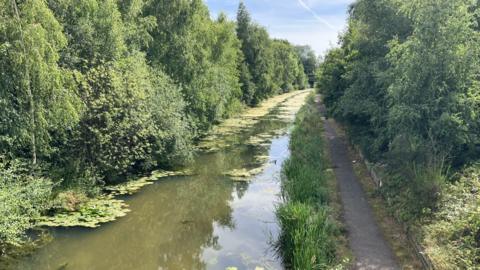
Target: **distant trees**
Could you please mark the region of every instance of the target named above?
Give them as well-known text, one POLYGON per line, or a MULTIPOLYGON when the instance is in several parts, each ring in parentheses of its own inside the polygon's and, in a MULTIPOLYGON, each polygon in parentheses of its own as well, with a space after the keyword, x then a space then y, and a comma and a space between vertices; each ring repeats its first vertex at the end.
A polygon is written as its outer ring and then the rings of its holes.
MULTIPOLYGON (((213 125, 239 111, 246 105, 255 105, 271 95, 303 87, 305 75, 292 46, 285 41, 273 41, 264 28, 252 22, 245 6, 240 4, 238 23, 231 21, 223 14, 212 20, 207 7, 202 0, 162 0, 156 1, 134 0, 119 1, 109 0, 0 0, 0 156, 1 162, 0 197, 11 188, 31 192, 38 187, 40 194, 49 194, 53 182, 61 182, 57 189, 72 188, 89 191, 103 184, 125 180, 128 175, 158 168, 174 168, 189 162, 192 156, 193 143, 213 125), (14 183, 17 172, 13 167, 29 168, 31 172, 18 174, 18 183, 14 183), (49 188, 39 185, 43 181, 49 188), (32 185, 26 183, 31 178, 32 185)), ((8 240, 2 230, 10 220, 0 219, 0 241, 8 240)))
POLYGON ((288 41, 282 40, 274 40, 273 42, 274 60, 275 67, 274 76, 276 85, 280 86, 280 89, 285 92, 290 91, 294 89, 303 89, 307 87, 307 78, 304 71, 303 65, 300 58, 296 53, 295 49, 288 41))
POLYGON ((314 51, 310 46, 306 45, 304 46, 295 46, 295 49, 302 62, 303 68, 308 80, 309 87, 314 87, 316 74, 316 71, 318 67, 318 59, 314 51))
POLYGON ((244 56, 240 65, 243 100, 248 104, 256 104, 262 100, 276 93, 281 89, 284 91, 289 91, 294 88, 305 88, 305 74, 302 67, 299 66, 300 61, 299 56, 295 54, 294 47, 286 41, 271 40, 266 29, 252 22, 249 14, 243 2, 240 2, 237 17, 237 35, 241 43, 241 48, 244 56))

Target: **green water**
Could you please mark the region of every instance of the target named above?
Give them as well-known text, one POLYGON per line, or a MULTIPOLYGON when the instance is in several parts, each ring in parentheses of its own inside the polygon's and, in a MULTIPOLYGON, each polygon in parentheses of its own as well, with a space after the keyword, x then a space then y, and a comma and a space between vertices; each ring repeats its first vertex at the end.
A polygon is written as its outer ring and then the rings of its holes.
POLYGON ((282 163, 288 156, 288 134, 276 135, 269 146, 249 146, 244 143, 252 135, 285 130, 288 124, 268 117, 253 128, 235 137, 233 145, 219 152, 213 153, 198 153, 194 166, 196 176, 167 178, 143 189, 139 193, 124 198, 132 211, 125 217, 96 229, 88 229, 76 228, 51 230, 53 237, 52 241, 18 263, 16 269, 69 269, 73 270, 108 269, 170 269, 225 269, 230 266, 240 269, 254 269, 259 266, 268 269, 283 269, 280 260, 272 249, 272 239, 276 238, 279 231, 274 212, 280 193, 279 176, 282 163), (237 183, 224 176, 224 172, 232 169, 259 166, 254 164, 255 157, 261 155, 269 155, 268 166, 249 183, 237 183))

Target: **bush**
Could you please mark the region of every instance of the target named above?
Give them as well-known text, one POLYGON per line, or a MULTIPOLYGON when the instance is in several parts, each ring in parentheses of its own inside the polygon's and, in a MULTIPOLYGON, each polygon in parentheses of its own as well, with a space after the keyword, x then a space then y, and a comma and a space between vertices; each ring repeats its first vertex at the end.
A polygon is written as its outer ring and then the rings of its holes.
POLYGON ((441 206, 439 210, 423 229, 425 251, 434 263, 437 269, 480 269, 480 198, 479 194, 480 188, 480 163, 466 170, 459 178, 457 183, 448 185, 445 189, 444 195, 440 201, 441 206))
POLYGON ((23 242, 26 236, 24 232, 33 227, 33 220, 41 214, 41 212, 48 208, 48 203, 50 198, 52 187, 52 182, 44 178, 33 176, 25 169, 26 165, 17 161, 7 162, 0 158, 0 201, 2 202, 0 205, 0 245, 11 244, 15 245, 23 242))

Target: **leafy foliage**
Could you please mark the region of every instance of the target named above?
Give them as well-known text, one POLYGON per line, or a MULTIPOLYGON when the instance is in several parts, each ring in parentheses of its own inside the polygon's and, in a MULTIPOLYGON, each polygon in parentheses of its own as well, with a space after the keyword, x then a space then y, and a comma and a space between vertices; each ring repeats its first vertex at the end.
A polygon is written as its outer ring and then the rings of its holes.
POLYGON ((445 196, 441 199, 439 211, 434 216, 433 220, 426 226, 423 229, 425 235, 424 244, 430 257, 434 262, 438 269, 450 269, 454 268, 469 269, 478 269, 479 265, 480 251, 480 197, 477 195, 480 187, 480 169, 478 163, 466 169, 458 178, 457 182, 446 187, 445 196))
POLYGON ((11 162, 7 162, 2 158, 0 161, 0 201, 2 202, 0 205, 0 248, 5 244, 18 244, 25 240, 24 235, 25 231, 33 227, 33 220, 41 214, 49 205, 50 194, 52 189, 52 184, 49 180, 39 177, 30 175, 29 171, 25 169, 25 165, 18 161, 11 162))
MULTIPOLYGON (((369 159, 385 164, 386 179, 382 192, 391 208, 401 220, 417 225, 428 232, 425 239, 427 248, 442 269, 456 268, 469 269, 478 262, 470 255, 475 254, 475 244, 470 233, 459 233, 458 222, 447 217, 450 206, 458 204, 453 197, 458 195, 451 186, 454 180, 449 172, 458 170, 479 158, 479 104, 478 71, 480 60, 478 50, 478 1, 458 0, 410 0, 406 1, 386 0, 359 0, 351 6, 347 31, 341 36, 340 47, 329 52, 317 73, 319 90, 323 95, 329 113, 346 125, 352 141, 358 145, 369 159), (463 261, 453 262, 448 253, 458 255, 463 261), (441 256, 449 263, 443 264, 441 256), (442 239, 434 242, 435 237, 442 239)), ((472 218, 468 221, 477 225, 478 217, 475 201, 463 204, 465 211, 461 214, 472 218)), ((464 185, 463 193, 471 192, 464 185)))
POLYGON ((307 77, 309 87, 314 87, 314 85, 316 81, 316 73, 318 66, 318 60, 316 55, 312 48, 310 46, 306 45, 307 46, 295 46, 295 49, 302 63, 305 74, 307 77))
POLYGON ((19 4, 11 0, 3 0, 0 4, 0 74, 2 74, 0 81, 0 102, 2 109, 0 113, 0 138, 1 152, 8 155, 23 155, 31 157, 34 164, 37 160, 37 156, 48 156, 53 150, 50 144, 52 140, 50 132, 72 126, 78 117, 76 110, 77 98, 65 87, 64 82, 69 80, 69 72, 63 75, 65 71, 58 65, 59 53, 66 45, 66 38, 62 32, 62 28, 52 13, 43 1, 33 0, 24 1, 19 4))
POLYGON ((253 22, 243 2, 240 2, 237 17, 237 36, 240 41, 243 54, 239 67, 243 100, 248 104, 257 104, 262 100, 280 91, 287 92, 295 89, 304 89, 306 86, 306 75, 301 60, 294 47, 288 41, 278 40, 271 40, 266 29, 253 22))

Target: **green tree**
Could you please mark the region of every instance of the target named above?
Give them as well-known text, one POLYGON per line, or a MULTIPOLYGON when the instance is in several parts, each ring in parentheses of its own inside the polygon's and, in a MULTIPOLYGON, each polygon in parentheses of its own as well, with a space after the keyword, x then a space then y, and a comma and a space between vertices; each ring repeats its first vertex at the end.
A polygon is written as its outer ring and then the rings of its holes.
POLYGON ((101 65, 86 72, 84 82, 80 87, 80 94, 87 107, 78 127, 78 135, 75 139, 75 153, 71 153, 72 157, 79 156, 86 162, 87 167, 97 168, 99 173, 109 182, 121 180, 139 161, 144 160, 152 153, 148 138, 150 134, 149 111, 147 104, 150 88, 149 72, 148 67, 143 60, 143 55, 137 54, 112 63, 101 65))
POLYGON ((337 48, 329 51, 317 71, 316 78, 318 91, 322 93, 323 101, 330 115, 331 115, 337 118, 341 116, 340 99, 343 95, 347 87, 347 83, 344 77, 346 70, 346 64, 345 51, 341 48, 337 48))
POLYGON ((122 16, 117 5, 117 1, 111 0, 102 1, 92 0, 49 0, 49 6, 54 12, 56 16, 62 24, 65 33, 68 38, 68 45, 62 52, 61 64, 71 69, 78 70, 82 72, 88 71, 88 69, 109 61, 114 61, 121 58, 127 51, 127 47, 125 43, 125 33, 127 32, 122 20, 122 16))
POLYGON ((275 79, 274 77, 275 82, 283 92, 287 92, 296 89, 300 88, 304 89, 306 84, 306 80, 305 73, 301 61, 294 48, 288 41, 284 40, 273 40, 274 61, 275 69, 274 73, 275 79))
POLYGON ((62 32, 62 28, 44 2, 39 0, 30 0, 18 2, 14 0, 2 0, 0 4, 0 75, 0 101, 2 105, 0 125, 0 142, 3 151, 15 156, 30 155, 33 164, 37 163, 37 156, 47 156, 52 150, 50 146, 52 131, 71 127, 77 121, 77 100, 70 90, 64 86, 69 79, 69 72, 64 70, 58 65, 59 53, 66 45, 66 38, 62 32))
POLYGON ((237 17, 237 35, 242 45, 241 47, 243 52, 246 70, 242 65, 241 67, 244 98, 247 98, 246 102, 252 104, 256 104, 273 93, 276 90, 273 81, 274 71, 272 42, 266 30, 262 27, 252 22, 249 14, 243 2, 240 2, 237 17), (245 80, 251 78, 251 82, 245 80))
POLYGON ((295 46, 295 49, 297 53, 301 60, 303 67, 305 73, 308 78, 308 83, 310 87, 314 87, 315 81, 316 72, 318 64, 317 61, 318 63, 317 57, 314 51, 310 46, 306 45, 304 46, 295 46))
POLYGON ((152 93, 149 96, 149 102, 147 102, 147 108, 151 114, 151 118, 153 130, 149 138, 152 148, 152 157, 149 163, 147 159, 146 165, 170 168, 183 165, 191 160, 193 149, 193 140, 196 131, 192 120, 186 113, 186 103, 183 99, 181 88, 173 82, 174 81, 161 71, 157 69, 151 72, 152 93))
MULTIPOLYGON (((346 33, 341 38, 341 47, 344 52, 336 51, 334 57, 344 56, 344 75, 335 74, 334 77, 341 77, 345 82, 338 83, 345 88, 327 89, 331 93, 330 98, 336 98, 329 101, 334 103, 331 109, 342 122, 349 126, 355 142, 360 145, 367 157, 373 160, 388 150, 390 138, 385 131, 387 127, 388 105, 387 90, 389 86, 387 73, 389 66, 386 56, 389 51, 388 42, 393 39, 405 40, 411 32, 410 24, 407 18, 398 12, 398 1, 388 0, 359 0, 353 4, 350 10, 350 16, 346 33), (331 91, 340 91, 335 94, 331 91)), ((336 73, 339 69, 333 69, 336 73)))
POLYGON ((453 1, 441 0, 427 0, 425 1, 410 1, 402 4, 401 10, 412 21, 414 30, 411 36, 404 43, 396 39, 389 44, 391 49, 388 58, 392 66, 390 72, 391 84, 389 88, 389 97, 391 104, 388 122, 389 131, 394 139, 402 138, 410 142, 417 140, 444 154, 463 155, 462 151, 475 146, 475 131, 471 129, 479 119, 476 117, 478 106, 474 98, 479 96, 478 85, 476 81, 478 72, 478 35, 473 26, 474 21, 473 14, 468 11, 470 1, 457 0, 453 1))
POLYGON ((153 42, 149 49, 149 60, 157 67, 162 69, 177 82, 183 85, 184 96, 188 106, 189 113, 195 120, 200 130, 206 130, 214 123, 220 120, 229 114, 231 109, 239 106, 233 106, 239 94, 239 77, 237 69, 239 54, 238 48, 239 44, 235 36, 233 24, 227 21, 225 16, 221 16, 216 22, 212 21, 207 8, 201 0, 190 1, 182 0, 180 1, 152 1, 147 8, 147 13, 156 17, 158 26, 152 32, 153 42))

